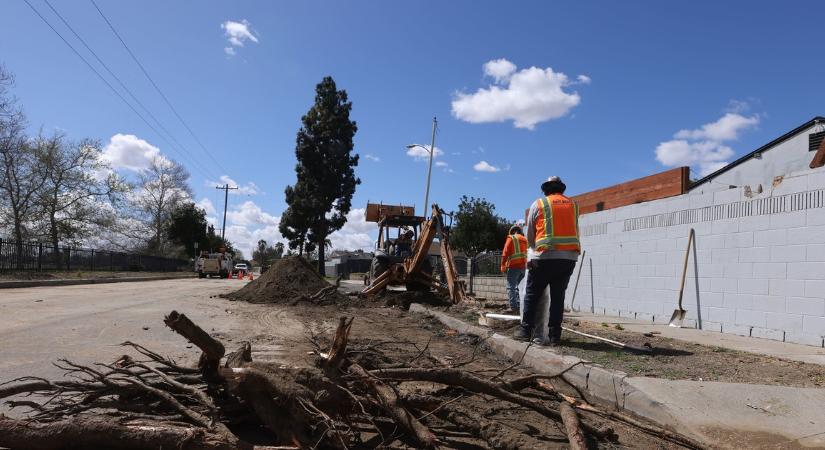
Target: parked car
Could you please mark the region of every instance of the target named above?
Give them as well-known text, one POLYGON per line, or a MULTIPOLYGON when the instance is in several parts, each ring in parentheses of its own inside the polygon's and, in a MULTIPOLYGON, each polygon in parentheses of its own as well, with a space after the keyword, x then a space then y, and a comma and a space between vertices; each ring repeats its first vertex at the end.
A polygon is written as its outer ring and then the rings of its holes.
POLYGON ((243 263, 238 263, 234 265, 232 272, 233 275, 235 275, 239 272, 247 273, 249 270, 247 264, 243 263))

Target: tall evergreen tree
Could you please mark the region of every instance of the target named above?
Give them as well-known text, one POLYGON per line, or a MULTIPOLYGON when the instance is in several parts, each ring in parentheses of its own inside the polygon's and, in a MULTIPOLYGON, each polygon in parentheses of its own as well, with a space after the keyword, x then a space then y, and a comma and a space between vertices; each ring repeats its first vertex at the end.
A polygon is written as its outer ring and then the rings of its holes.
POLYGON ((296 147, 297 164, 296 169, 297 180, 295 186, 288 187, 286 191, 287 210, 282 217, 282 234, 290 241, 290 248, 311 251, 306 244, 312 242, 317 249, 319 273, 324 274, 324 251, 330 234, 344 226, 347 214, 350 210, 352 197, 360 180, 355 176, 354 167, 358 165, 359 156, 352 153, 354 136, 357 130, 356 123, 349 118, 352 105, 345 90, 338 90, 332 77, 325 77, 316 87, 315 103, 302 118, 302 128, 297 132, 296 147))

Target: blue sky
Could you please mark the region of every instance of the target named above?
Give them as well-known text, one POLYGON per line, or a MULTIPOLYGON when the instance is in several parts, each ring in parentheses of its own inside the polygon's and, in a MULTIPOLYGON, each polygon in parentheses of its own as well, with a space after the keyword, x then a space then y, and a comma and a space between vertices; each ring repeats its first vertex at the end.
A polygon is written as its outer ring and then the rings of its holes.
MULTIPOLYGON (((230 198, 229 236, 247 250, 257 238, 277 239, 277 219, 284 208, 283 188, 294 181, 294 143, 301 116, 312 104, 315 83, 328 74, 350 95, 357 124, 356 150, 362 157, 357 172, 361 180, 353 205, 361 209, 368 200, 422 205, 427 164, 406 154, 406 143, 428 143, 432 116, 440 119, 436 146, 443 151, 433 172, 431 199, 452 210, 462 194, 491 199, 501 214, 515 220, 538 194, 539 183, 550 175, 560 175, 574 194, 689 163, 695 177, 780 135, 816 115, 824 114, 823 62, 817 45, 825 4, 814 2, 524 2, 517 4, 467 1, 433 2, 189 2, 96 0, 105 14, 215 159, 208 158, 138 69, 89 1, 49 1, 187 150, 186 157, 148 127, 113 94, 21 0, 1 0, 0 59, 17 77, 16 93, 27 112, 33 130, 59 128, 76 138, 99 138, 126 174, 139 170, 140 156, 157 151, 188 166, 197 202, 222 207, 222 194, 209 184, 224 175, 249 189, 230 198)), ((355 210, 351 223, 332 240, 337 247, 369 246, 370 230, 355 210)), ((42 0, 29 0, 92 63, 97 64, 42 0)))

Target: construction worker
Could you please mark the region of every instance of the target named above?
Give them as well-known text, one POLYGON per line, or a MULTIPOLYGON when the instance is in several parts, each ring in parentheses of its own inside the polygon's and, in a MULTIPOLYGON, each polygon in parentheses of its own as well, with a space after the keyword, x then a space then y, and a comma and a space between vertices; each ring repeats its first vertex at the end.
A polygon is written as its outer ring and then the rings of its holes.
POLYGON ((527 261, 527 240, 523 235, 521 227, 514 225, 510 229, 503 248, 501 263, 501 272, 506 274, 507 282, 507 289, 510 309, 516 315, 520 314, 520 303, 518 287, 525 274, 525 269, 527 261))
POLYGON ((563 195, 566 186, 558 176, 552 176, 540 186, 544 196, 535 201, 528 212, 526 237, 529 247, 535 250, 529 258, 526 291, 521 326, 515 331, 514 338, 525 341, 535 338, 534 343, 556 345, 560 344, 565 292, 570 278, 573 271, 581 249, 578 224, 578 207, 573 200, 563 195), (550 287, 549 342, 540 342, 539 337, 534 335, 540 328, 537 323, 538 309, 541 297, 548 286, 550 287))
POLYGON ((397 239, 395 245, 395 252, 396 256, 408 256, 411 254, 413 241, 414 232, 411 230, 402 230, 401 234, 397 239))

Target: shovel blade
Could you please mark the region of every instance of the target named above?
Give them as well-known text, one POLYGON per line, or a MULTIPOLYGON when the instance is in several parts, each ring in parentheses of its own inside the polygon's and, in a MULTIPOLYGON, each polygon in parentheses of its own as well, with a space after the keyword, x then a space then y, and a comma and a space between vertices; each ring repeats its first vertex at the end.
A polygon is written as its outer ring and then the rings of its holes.
POLYGON ((673 313, 671 317, 669 322, 669 326, 681 328, 683 324, 687 312, 686 310, 676 309, 673 313))

